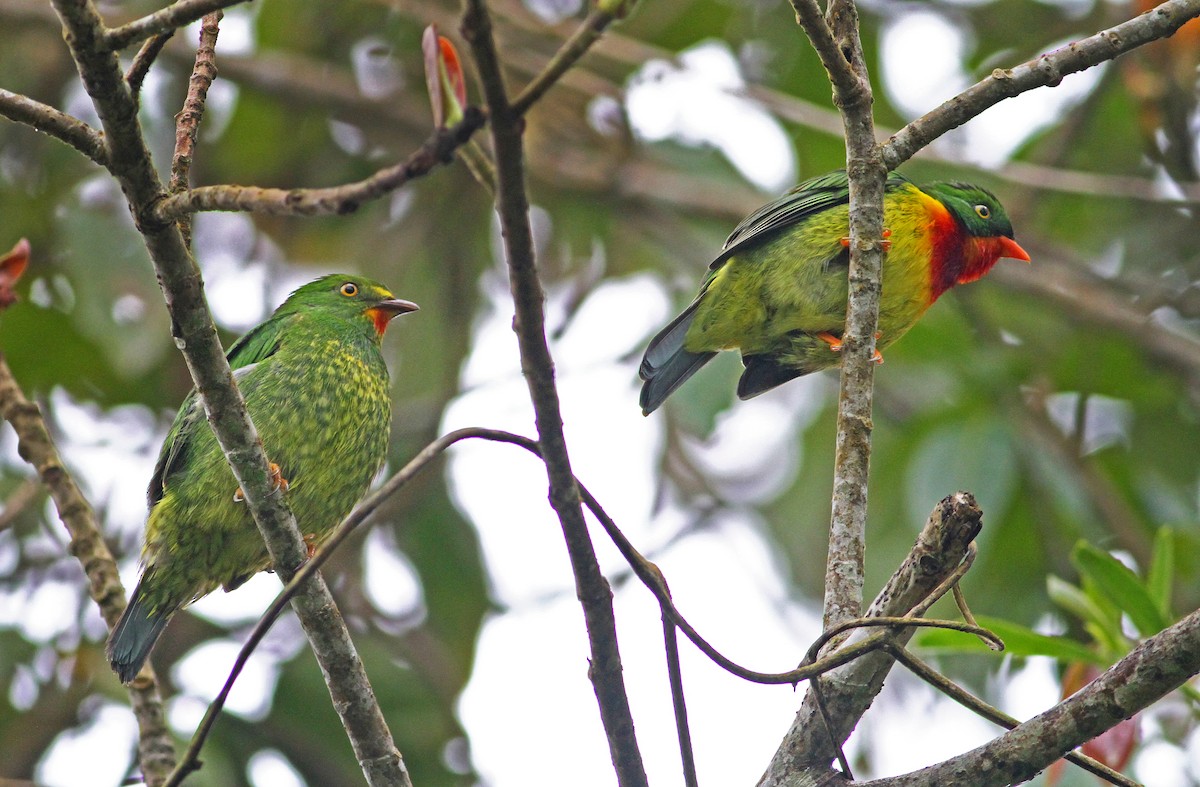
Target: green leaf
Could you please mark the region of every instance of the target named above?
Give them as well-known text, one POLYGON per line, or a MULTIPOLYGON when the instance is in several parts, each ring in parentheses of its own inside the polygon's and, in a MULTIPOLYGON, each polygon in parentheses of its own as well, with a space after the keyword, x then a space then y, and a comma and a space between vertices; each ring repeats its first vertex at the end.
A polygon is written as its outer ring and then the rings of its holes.
POLYGON ((1161 611, 1155 599, 1136 574, 1109 553, 1081 540, 1072 552, 1072 560, 1084 576, 1093 583, 1097 591, 1128 615, 1139 633, 1145 638, 1167 628, 1171 623, 1161 611))
POLYGON ((1003 640, 1006 646, 1003 652, 992 651, 975 636, 956 631, 943 629, 930 629, 924 631, 914 639, 921 651, 946 654, 957 653, 994 653, 1021 657, 1038 656, 1048 656, 1064 663, 1083 662, 1103 667, 1108 663, 1099 653, 1077 641, 1066 637, 1040 634, 1022 625, 1002 619, 981 616, 978 621, 981 626, 990 630, 1003 640))
POLYGON ((1099 604, 1080 588, 1054 575, 1048 575, 1047 580, 1047 594, 1054 603, 1072 615, 1084 622, 1090 632, 1103 648, 1112 652, 1124 652, 1128 649, 1118 621, 1106 614, 1099 604))
POLYGON ((1174 530, 1164 525, 1156 533, 1151 562, 1146 581, 1146 586, 1160 613, 1167 619, 1173 619, 1171 608, 1171 592, 1174 575, 1175 549, 1175 541, 1174 530))

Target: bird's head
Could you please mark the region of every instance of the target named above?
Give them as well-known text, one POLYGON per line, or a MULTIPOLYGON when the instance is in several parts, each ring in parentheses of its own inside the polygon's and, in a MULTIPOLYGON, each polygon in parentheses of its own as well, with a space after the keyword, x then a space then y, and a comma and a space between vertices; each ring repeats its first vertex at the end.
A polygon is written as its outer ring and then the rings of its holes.
POLYGON ((1014 240, 1011 222, 999 200, 990 192, 977 186, 961 183, 933 183, 924 189, 941 202, 963 230, 964 242, 962 265, 953 283, 960 284, 977 280, 988 272, 1000 258, 1010 258, 1030 262, 1030 255, 1014 240))
POLYGON ((365 322, 373 327, 378 336, 382 337, 392 318, 420 309, 415 303, 397 298, 381 284, 366 277, 346 274, 331 274, 304 285, 293 292, 277 312, 289 311, 304 312, 316 310, 332 316, 361 324, 365 322))

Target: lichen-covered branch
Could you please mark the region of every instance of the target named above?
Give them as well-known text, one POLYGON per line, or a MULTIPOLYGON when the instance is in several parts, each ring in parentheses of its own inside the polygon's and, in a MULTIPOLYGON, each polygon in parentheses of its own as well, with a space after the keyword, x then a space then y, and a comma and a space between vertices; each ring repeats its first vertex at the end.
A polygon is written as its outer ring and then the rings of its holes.
POLYGON ((942 134, 963 124, 1003 100, 1038 87, 1059 85, 1064 76, 1101 64, 1152 41, 1170 36, 1189 20, 1200 16, 1200 0, 1169 0, 1134 18, 1009 69, 997 69, 988 77, 901 129, 883 147, 883 157, 888 169, 894 169, 942 134))
POLYGON ((1078 692, 1050 709, 982 746, 915 773, 863 783, 872 787, 938 787, 949 784, 970 784, 974 787, 998 787, 1027 781, 1064 754, 1147 707, 1200 672, 1200 610, 1139 645, 1126 657, 1078 692))
MULTIPOLYGON (((50 494, 60 518, 70 536, 69 551, 80 563, 88 580, 89 593, 111 631, 125 608, 125 594, 116 564, 105 542, 91 507, 60 458, 37 405, 25 397, 2 355, 0 355, 0 417, 9 422, 17 434, 19 455, 33 467, 50 494)), ((175 765, 175 754, 171 733, 167 727, 157 681, 151 670, 147 669, 127 688, 139 729, 139 757, 146 782, 152 787, 160 786, 175 765)))
MULTIPOLYGON (((95 6, 87 0, 54 0, 53 5, 63 23, 65 40, 104 127, 110 153, 109 168, 121 186, 153 262, 171 315, 173 331, 205 406, 206 412, 264 538, 276 569, 286 579, 306 557, 306 551, 295 522, 282 497, 272 495, 266 457, 232 377, 203 295, 203 285, 199 270, 174 222, 153 221, 149 210, 166 196, 142 135, 133 98, 95 6)), ((408 785, 407 775, 346 630, 323 582, 316 576, 302 590, 293 605, 324 672, 329 691, 369 784, 408 785)))
POLYGON ((213 12, 245 2, 247 0, 180 0, 156 12, 119 27, 105 30, 102 39, 102 47, 116 51, 157 35, 170 32, 190 24, 213 12))
MULTIPOLYGON (((952 574, 967 555, 971 544, 981 528, 982 513, 969 493, 959 492, 944 499, 935 507, 913 548, 868 610, 867 618, 904 615, 927 599, 952 574)), ((820 715, 815 696, 809 691, 797 716, 759 783, 759 787, 789 787, 803 783, 817 774, 827 774, 835 749, 820 715)), ((835 671, 836 680, 823 682, 824 697, 838 744, 842 743, 877 695, 894 663, 893 656, 883 652, 875 652, 858 659, 835 671)), ((911 628, 895 632, 895 642, 903 644, 911 634, 911 628)))
POLYGON ((19 123, 29 126, 70 146, 101 166, 107 166, 107 153, 103 137, 82 120, 22 95, 0 88, 0 115, 19 123))

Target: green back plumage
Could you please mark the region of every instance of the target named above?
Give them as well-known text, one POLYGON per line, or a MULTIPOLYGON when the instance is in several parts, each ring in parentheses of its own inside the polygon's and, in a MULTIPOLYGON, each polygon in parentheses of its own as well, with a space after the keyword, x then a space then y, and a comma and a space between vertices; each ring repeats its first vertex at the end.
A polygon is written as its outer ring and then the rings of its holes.
MULTIPOLYGON (((843 329, 847 297, 849 182, 844 170, 806 180, 788 193, 753 212, 732 231, 691 304, 651 340, 638 373, 644 382, 640 403, 645 415, 652 411, 720 350, 739 349, 745 368, 736 391, 741 398, 750 398, 797 376, 837 365, 841 357, 830 348, 843 329)), ((1028 257, 1012 239, 1012 226, 996 198, 984 189, 961 183, 935 183, 921 189, 899 173, 889 173, 884 187, 884 224, 891 233, 890 250, 884 259, 878 347, 883 348, 903 335, 946 288, 981 277, 1002 256, 1028 257)))
MULTIPOLYGON (((384 463, 390 423, 387 370, 380 350, 382 331, 390 317, 417 307, 395 299, 382 285, 365 278, 340 274, 327 276, 300 287, 265 321, 234 343, 226 355, 267 455, 288 482, 287 500, 303 533, 319 543, 358 501, 384 463)), ((176 609, 220 586, 231 589, 268 566, 268 554, 245 504, 235 499, 237 483, 206 420, 198 395, 192 390, 178 412, 162 448, 148 491, 150 509, 143 552, 144 573, 126 614, 110 640, 110 658, 124 681, 133 678, 166 620, 176 609)))

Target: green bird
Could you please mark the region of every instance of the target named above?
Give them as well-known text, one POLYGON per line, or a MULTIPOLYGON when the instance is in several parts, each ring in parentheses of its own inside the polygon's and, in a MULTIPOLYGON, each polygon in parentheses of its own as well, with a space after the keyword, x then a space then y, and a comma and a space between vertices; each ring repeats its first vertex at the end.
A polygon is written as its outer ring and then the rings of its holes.
MULTIPOLYGON (((848 297, 848 178, 843 170, 808 180, 748 216, 730 235, 692 303, 652 339, 640 365, 642 411, 646 416, 720 350, 740 350, 744 367, 736 392, 746 400, 796 377, 838 365, 848 297)), ((877 347, 882 350, 906 333, 937 299, 954 285, 979 280, 1002 256, 1027 261, 1031 258, 1014 239, 1010 221, 996 197, 984 189, 964 183, 932 183, 920 188, 896 172, 886 180, 884 203, 885 243, 877 347)))
MULTIPOLYGON (((272 467, 272 472, 312 550, 326 537, 362 497, 384 462, 390 427, 389 380, 380 347, 385 330, 393 317, 417 310, 418 305, 396 298, 379 283, 357 276, 334 273, 300 287, 266 320, 237 341, 226 355, 272 467)), ((228 592, 271 565, 268 552, 206 418, 195 389, 184 401, 163 444, 148 490, 149 512, 142 555, 142 575, 127 608, 108 640, 107 654, 122 683, 134 679, 170 618, 180 608, 222 586, 228 592)))

